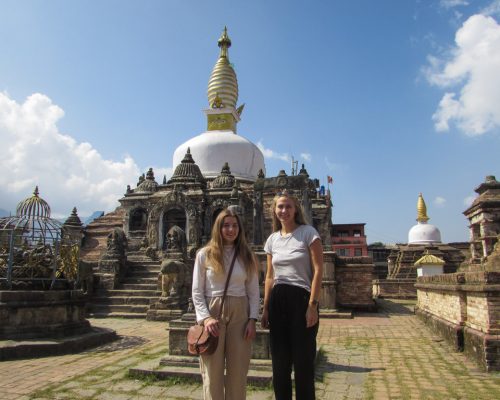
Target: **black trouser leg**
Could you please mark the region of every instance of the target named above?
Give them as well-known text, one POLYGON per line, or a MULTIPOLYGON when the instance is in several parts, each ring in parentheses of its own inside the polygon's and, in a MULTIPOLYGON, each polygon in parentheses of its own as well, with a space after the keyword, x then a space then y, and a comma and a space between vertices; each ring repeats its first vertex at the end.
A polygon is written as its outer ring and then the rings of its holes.
POLYGON ((308 307, 309 293, 304 289, 289 285, 277 285, 272 290, 269 307, 270 333, 270 339, 273 369, 273 383, 276 400, 292 400, 291 370, 293 365, 295 376, 296 400, 315 400, 314 381, 314 363, 316 351, 316 337, 318 329, 318 324, 310 328, 306 328, 305 315, 308 307))

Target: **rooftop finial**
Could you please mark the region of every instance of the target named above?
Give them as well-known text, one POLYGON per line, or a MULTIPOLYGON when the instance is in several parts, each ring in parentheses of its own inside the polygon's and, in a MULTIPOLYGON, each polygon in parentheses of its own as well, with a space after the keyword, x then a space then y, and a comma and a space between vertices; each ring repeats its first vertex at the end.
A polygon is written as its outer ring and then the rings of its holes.
POLYGON ((417 203, 417 221, 420 222, 426 222, 430 219, 427 215, 427 211, 425 202, 423 198, 422 193, 419 193, 419 197, 417 203))
POLYGON ((222 34, 218 41, 218 45, 220 48, 220 57, 228 58, 228 49, 231 45, 231 41, 227 33, 227 27, 225 26, 222 34))

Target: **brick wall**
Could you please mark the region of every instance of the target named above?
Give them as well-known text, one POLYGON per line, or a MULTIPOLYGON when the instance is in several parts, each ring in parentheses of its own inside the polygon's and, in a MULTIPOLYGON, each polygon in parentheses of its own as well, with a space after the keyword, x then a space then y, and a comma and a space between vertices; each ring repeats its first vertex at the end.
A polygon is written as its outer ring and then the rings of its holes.
POLYGON ((454 330, 457 334, 453 344, 460 343, 466 355, 475 360, 487 371, 500 371, 500 271, 475 271, 460 273, 439 275, 431 277, 418 277, 416 285, 418 298, 416 312, 427 324, 440 333, 454 330))
POLYGON ((337 283, 337 304, 340 306, 354 309, 373 310, 375 305, 372 294, 372 283, 374 276, 374 267, 371 258, 367 257, 337 257, 336 264, 335 276, 337 283))

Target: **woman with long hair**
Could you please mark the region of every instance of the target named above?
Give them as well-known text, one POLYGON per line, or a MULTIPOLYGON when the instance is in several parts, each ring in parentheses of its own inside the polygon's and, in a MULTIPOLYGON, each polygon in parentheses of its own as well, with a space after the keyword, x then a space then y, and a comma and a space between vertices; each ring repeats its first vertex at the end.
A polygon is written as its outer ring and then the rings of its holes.
POLYGON ((316 340, 319 324, 319 300, 323 270, 323 251, 320 237, 316 229, 306 223, 302 208, 296 197, 286 193, 280 193, 274 198, 272 206, 273 232, 267 240, 264 249, 267 254, 267 268, 264 295, 264 306, 261 325, 270 329, 270 341, 273 370, 273 384, 276 400, 292 400, 292 385, 291 374, 293 366, 294 373, 296 400, 315 400, 314 373, 314 364, 316 353, 316 340))
POLYGON ((242 400, 246 398, 246 383, 251 353, 251 343, 256 334, 256 323, 259 312, 259 291, 256 259, 246 240, 244 229, 239 215, 231 209, 225 209, 220 212, 213 225, 210 242, 197 253, 193 273, 192 296, 195 309, 197 322, 204 325, 204 329, 211 334, 220 338, 216 351, 210 355, 200 355, 200 367, 202 375, 204 399, 227 400, 242 400), (220 320, 217 319, 227 277, 233 257, 236 257, 227 292, 220 320))

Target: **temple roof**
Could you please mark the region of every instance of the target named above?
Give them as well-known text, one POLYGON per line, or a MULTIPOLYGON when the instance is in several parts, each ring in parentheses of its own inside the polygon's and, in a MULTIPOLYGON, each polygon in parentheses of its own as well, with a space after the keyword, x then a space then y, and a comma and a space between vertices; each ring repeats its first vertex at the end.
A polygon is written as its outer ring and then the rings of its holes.
POLYGON ((188 147, 183 159, 176 167, 173 174, 171 178, 167 183, 169 184, 179 182, 197 182, 204 183, 205 179, 202 174, 199 167, 195 162, 191 154, 190 148, 188 147))

